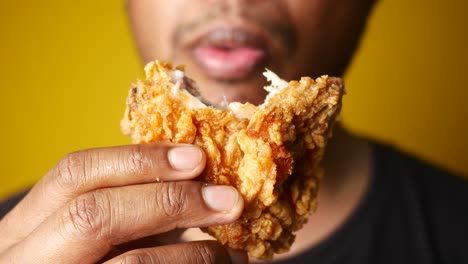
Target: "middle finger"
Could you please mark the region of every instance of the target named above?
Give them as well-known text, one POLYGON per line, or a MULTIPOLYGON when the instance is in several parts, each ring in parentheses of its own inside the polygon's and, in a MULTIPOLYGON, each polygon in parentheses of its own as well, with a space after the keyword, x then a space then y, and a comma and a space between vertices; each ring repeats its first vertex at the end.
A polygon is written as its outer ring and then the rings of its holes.
POLYGON ((12 248, 9 255, 24 262, 35 261, 39 263, 48 261, 49 256, 63 260, 68 263, 91 263, 99 260, 114 246, 143 237, 158 234, 178 228, 201 227, 229 223, 238 218, 243 208, 243 200, 234 188, 230 186, 208 186, 198 182, 170 182, 120 187, 99 190, 79 196, 65 207, 51 217, 28 237, 26 241, 12 248), (23 259, 21 252, 29 252, 38 252, 33 259, 23 259), (52 236, 49 230, 56 230, 52 236))

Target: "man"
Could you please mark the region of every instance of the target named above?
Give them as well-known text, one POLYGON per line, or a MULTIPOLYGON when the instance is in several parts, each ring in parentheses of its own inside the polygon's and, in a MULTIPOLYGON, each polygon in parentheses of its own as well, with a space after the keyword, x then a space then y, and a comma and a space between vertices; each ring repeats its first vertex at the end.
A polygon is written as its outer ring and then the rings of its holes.
MULTIPOLYGON (((92 263, 106 260, 112 263, 245 263, 245 253, 232 251, 213 241, 193 241, 201 236, 196 229, 191 229, 178 239, 184 229, 234 222, 241 213, 244 203, 234 188, 227 186, 205 186, 192 180, 204 169, 205 154, 195 146, 156 143, 151 145, 127 146, 86 150, 68 155, 46 174, 28 194, 0 223, 0 262, 10 263, 92 263), (155 183, 156 177, 163 181, 155 183)), ((204 98, 215 103, 222 100, 260 103, 264 98, 262 70, 267 67, 286 79, 325 74, 341 76, 349 62, 364 28, 366 19, 374 3, 370 0, 243 0, 218 1, 182 0, 165 1, 149 0, 128 0, 129 17, 139 51, 145 62, 158 58, 186 64, 190 75, 199 82, 204 98)), ((337 127, 334 138, 330 141, 324 163, 327 171, 319 195, 319 209, 304 228, 298 232, 296 242, 289 253, 278 255, 277 261, 296 263, 460 263, 468 262, 464 249, 467 242, 468 206, 468 182, 451 176, 390 149, 358 138, 337 127)))

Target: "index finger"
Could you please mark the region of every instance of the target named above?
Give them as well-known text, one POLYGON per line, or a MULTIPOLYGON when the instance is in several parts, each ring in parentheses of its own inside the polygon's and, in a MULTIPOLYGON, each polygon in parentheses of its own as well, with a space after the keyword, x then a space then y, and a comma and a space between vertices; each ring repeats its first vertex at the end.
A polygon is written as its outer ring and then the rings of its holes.
POLYGON ((69 154, 62 159, 30 192, 2 221, 0 231, 5 239, 0 245, 0 249, 25 237, 38 225, 59 208, 71 200, 84 193, 103 188, 140 184, 162 181, 174 181, 191 179, 197 177, 202 171, 205 165, 205 156, 202 150, 196 146, 185 144, 153 143, 147 144, 91 149, 69 154))
POLYGON ((47 188, 53 188, 53 191, 60 190, 63 195, 75 197, 80 194, 100 188, 121 186, 164 181, 172 181, 192 179, 202 172, 205 162, 205 155, 198 146, 186 144, 153 143, 151 144, 144 144, 85 150, 69 154, 62 159, 45 177, 41 183, 47 188))

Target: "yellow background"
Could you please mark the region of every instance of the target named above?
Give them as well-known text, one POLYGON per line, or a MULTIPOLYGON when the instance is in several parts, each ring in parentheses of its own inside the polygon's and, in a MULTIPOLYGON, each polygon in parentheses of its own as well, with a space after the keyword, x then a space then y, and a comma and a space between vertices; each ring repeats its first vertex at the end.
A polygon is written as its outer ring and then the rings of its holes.
MULTIPOLYGON (((0 1, 0 72, 1 94, 0 112, 2 121, 1 135, 2 143, 1 159, 0 198, 34 183, 65 154, 78 149, 129 143, 129 139, 121 134, 119 126, 129 85, 141 74, 142 69, 132 42, 127 24, 123 1, 109 0, 92 1, 22 0, 22 1, 0 1)), ((343 120, 353 131, 394 144, 405 150, 463 175, 468 175, 468 130, 467 83, 467 1, 403 0, 387 0, 380 3, 375 10, 365 39, 346 78, 348 93, 345 99, 343 120)))

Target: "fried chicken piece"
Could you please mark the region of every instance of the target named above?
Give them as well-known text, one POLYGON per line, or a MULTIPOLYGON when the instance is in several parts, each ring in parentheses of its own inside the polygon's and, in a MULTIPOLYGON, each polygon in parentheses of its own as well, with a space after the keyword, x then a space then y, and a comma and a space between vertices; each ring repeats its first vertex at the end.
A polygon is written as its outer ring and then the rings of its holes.
POLYGON ((124 133, 131 136, 134 143, 159 141, 196 144, 203 148, 207 156, 206 168, 198 180, 210 183, 235 186, 245 200, 245 209, 240 219, 233 224, 209 227, 204 230, 224 244, 234 249, 247 251, 251 256, 263 259, 271 259, 273 254, 288 251, 295 238, 293 232, 301 228, 317 205, 317 192, 320 179, 324 173, 320 164, 326 143, 331 134, 331 128, 339 112, 344 88, 341 79, 323 76, 315 80, 305 76, 299 81, 285 82, 268 70, 264 75, 273 83, 265 88, 269 93, 264 103, 259 106, 250 104, 230 103, 222 109, 217 109, 202 102, 192 80, 186 78, 182 68, 175 68, 168 62, 154 61, 145 66, 146 80, 137 82, 130 90, 127 100, 127 107, 121 126, 124 133))

